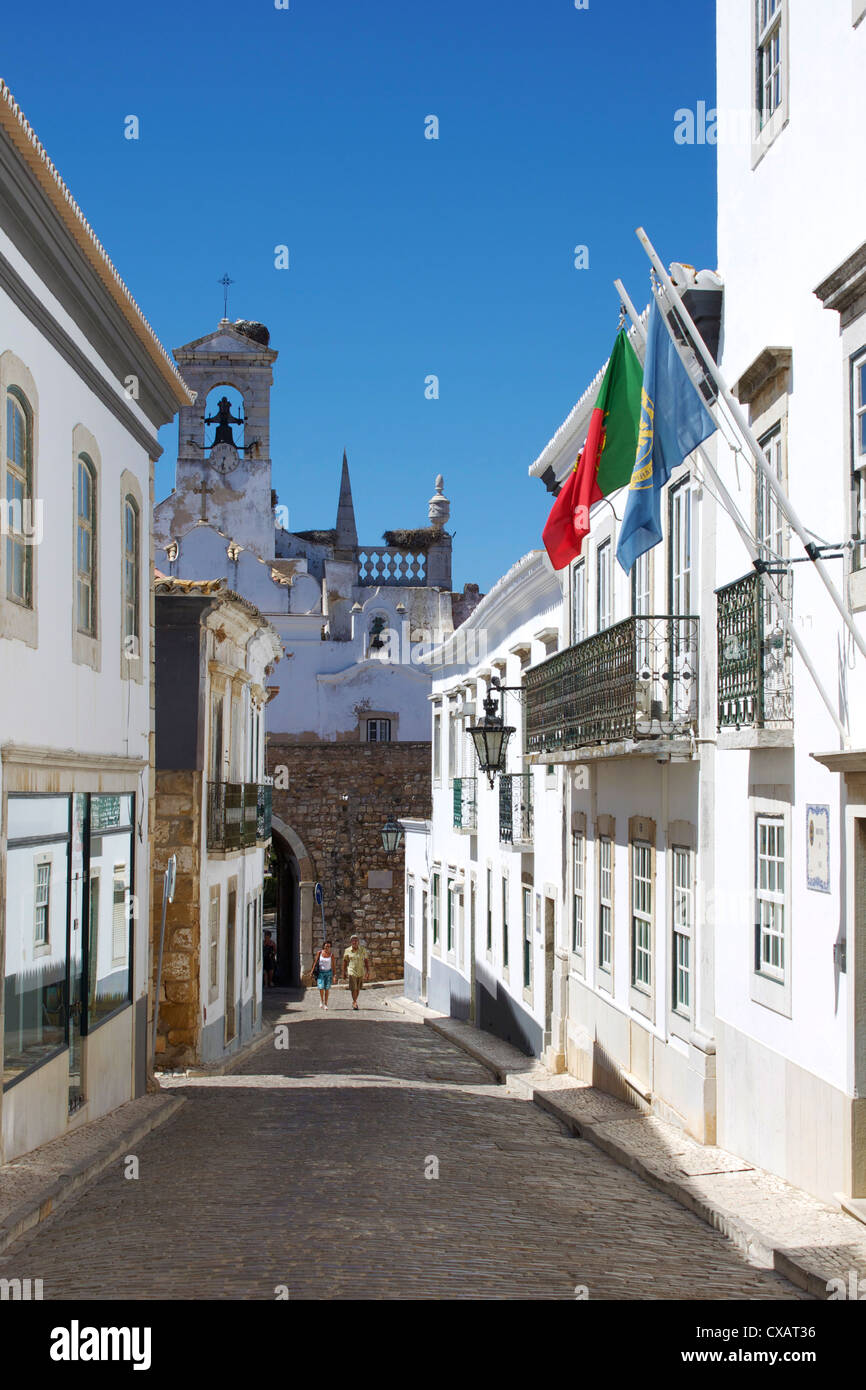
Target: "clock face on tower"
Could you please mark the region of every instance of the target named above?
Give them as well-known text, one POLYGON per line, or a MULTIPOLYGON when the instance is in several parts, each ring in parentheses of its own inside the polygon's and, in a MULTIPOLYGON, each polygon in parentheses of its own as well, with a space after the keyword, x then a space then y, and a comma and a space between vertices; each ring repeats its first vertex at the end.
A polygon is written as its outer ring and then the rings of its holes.
POLYGON ((209 461, 211 467, 219 474, 226 475, 233 471, 238 465, 240 461, 238 452, 234 445, 226 442, 222 442, 214 445, 210 452, 209 461))

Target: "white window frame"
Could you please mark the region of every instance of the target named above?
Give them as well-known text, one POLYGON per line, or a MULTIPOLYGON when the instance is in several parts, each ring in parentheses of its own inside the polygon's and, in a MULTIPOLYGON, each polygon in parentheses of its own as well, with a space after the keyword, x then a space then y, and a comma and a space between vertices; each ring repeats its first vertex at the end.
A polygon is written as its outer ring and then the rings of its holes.
POLYGON ((524 999, 531 1001, 532 995, 533 973, 533 935, 532 931, 533 917, 533 889, 522 883, 522 939, 521 944, 522 950, 521 971, 524 999))
POLYGON ((631 844, 631 984, 633 989, 648 995, 652 994, 653 982, 653 847, 648 841, 636 839, 631 844))
POLYGON ((673 1013, 690 1021, 694 1016, 694 901, 694 855, 690 847, 673 843, 670 850, 671 858, 671 1008, 673 1013), (683 999, 680 985, 685 979, 687 998, 683 999))
POLYGON ((48 954, 51 950, 51 928, 50 917, 53 882, 52 856, 48 854, 39 854, 34 861, 34 920, 33 943, 34 956, 48 954), (40 869, 47 869, 44 900, 40 901, 40 869), (44 907, 44 934, 40 935, 39 912, 44 907))
MULTIPOLYGON (((866 347, 850 355, 851 464, 852 468, 852 539, 866 541, 866 347)), ((854 548, 852 556, 852 571, 866 570, 866 544, 854 548)))
POLYGON ((752 11, 753 97, 752 168, 755 168, 787 123, 789 112, 789 92, 790 72, 788 35, 789 27, 789 0, 753 0, 752 11))
POLYGON ((113 867, 112 882, 112 965, 125 964, 129 958, 129 866, 124 863, 115 863, 113 867), (118 884, 122 886, 122 898, 118 900, 118 884), (117 946, 122 942, 123 949, 119 951, 117 946))
MULTIPOLYGON (((791 875, 792 845, 790 823, 790 802, 754 797, 751 803, 751 872, 753 889, 754 925, 751 943, 751 999, 787 1017, 791 1017, 791 875), (764 853, 761 832, 762 825, 782 833, 781 855, 764 853), (766 958, 765 944, 775 942, 779 943, 778 962, 766 958), (781 888, 771 866, 781 862, 781 888)), ((772 847, 778 849, 778 840, 774 839, 772 847)), ((767 850, 772 848, 768 837, 767 850)))
POLYGON ((757 909, 756 918, 756 967, 760 973, 780 982, 784 982, 787 965, 787 936, 785 916, 786 903, 785 882, 787 875, 787 864, 784 819, 778 816, 757 816, 756 821, 756 875, 755 892, 757 909))
POLYGON ((367 718, 366 723, 366 743, 391 743, 391 718, 367 718))
POLYGON ((692 612, 693 540, 692 499, 691 479, 688 475, 669 489, 669 612, 674 615, 686 616, 692 612))
POLYGON ((409 878, 407 882, 406 893, 406 913, 407 943, 410 949, 414 949, 415 941, 415 884, 413 878, 409 878))
POLYGON ((572 567, 571 586, 571 644, 576 645, 586 640, 587 636, 587 570, 585 557, 582 557, 575 561, 572 567))
POLYGON ((489 863, 486 867, 486 913, 485 936, 485 949, 487 958, 492 960, 494 939, 493 920, 493 868, 489 863))
POLYGON ((602 834, 598 836, 597 916, 597 965, 599 973, 607 977, 609 983, 612 979, 613 965, 614 909, 614 840, 610 834, 602 834))
POLYGON ((508 981, 510 964, 509 939, 509 932, 510 928, 508 908, 509 882, 508 874, 503 872, 501 876, 501 935, 502 957, 502 974, 504 979, 508 981))
POLYGON ((219 992, 220 931, 221 899, 220 885, 212 885, 210 889, 208 908, 208 1004, 217 1000, 219 992))
POLYGON ((434 787, 441 787, 442 747, 442 706, 436 706, 433 712, 432 747, 432 779, 434 787))
POLYGON ((613 552, 612 541, 609 536, 599 544, 596 551, 596 632, 605 631, 614 624, 614 611, 612 558, 613 552))
POLYGON ((572 831, 572 904, 570 950, 572 955, 583 958, 585 950, 586 930, 586 837, 585 830, 579 829, 572 831))

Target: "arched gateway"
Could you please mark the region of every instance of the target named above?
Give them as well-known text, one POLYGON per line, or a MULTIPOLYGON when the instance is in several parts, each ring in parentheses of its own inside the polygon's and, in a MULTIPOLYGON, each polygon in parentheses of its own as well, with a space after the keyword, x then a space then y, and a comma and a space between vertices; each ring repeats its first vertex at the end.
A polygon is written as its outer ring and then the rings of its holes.
POLYGON ((277 860, 276 931, 278 960, 276 983, 285 986, 300 985, 302 973, 311 967, 313 956, 315 909, 314 893, 316 878, 313 862, 298 834, 275 815, 272 819, 273 846, 277 860))

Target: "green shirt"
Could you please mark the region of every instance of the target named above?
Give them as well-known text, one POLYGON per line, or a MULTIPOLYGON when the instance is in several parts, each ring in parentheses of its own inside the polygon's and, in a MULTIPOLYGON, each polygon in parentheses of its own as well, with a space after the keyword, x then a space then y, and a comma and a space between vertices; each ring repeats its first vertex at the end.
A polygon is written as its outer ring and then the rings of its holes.
POLYGON ((351 946, 344 951, 343 962, 348 965, 348 975, 353 976, 363 976, 365 972, 365 964, 369 959, 369 953, 365 947, 360 946, 356 949, 351 946))

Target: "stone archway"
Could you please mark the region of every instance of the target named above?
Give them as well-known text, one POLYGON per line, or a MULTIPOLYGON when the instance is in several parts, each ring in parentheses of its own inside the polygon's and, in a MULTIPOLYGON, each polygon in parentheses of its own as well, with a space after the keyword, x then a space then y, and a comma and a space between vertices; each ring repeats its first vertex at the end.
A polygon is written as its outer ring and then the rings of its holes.
POLYGON ((277 816, 272 816, 272 828, 275 848, 280 866, 278 940, 278 976, 282 975, 281 983, 296 985, 300 983, 302 975, 310 969, 314 957, 315 921, 315 902, 314 895, 316 876, 314 864, 302 840, 294 830, 277 816), (279 961, 290 960, 289 971, 285 974, 279 970, 279 961))

